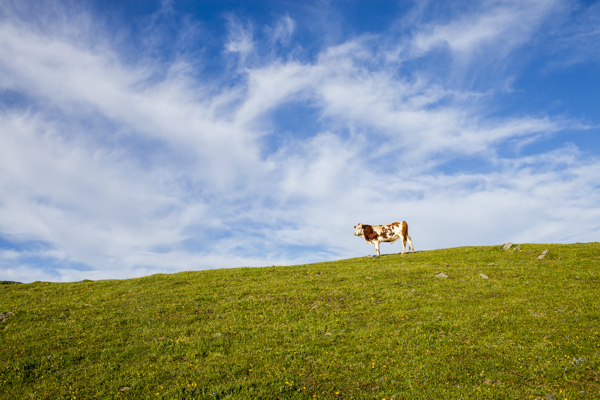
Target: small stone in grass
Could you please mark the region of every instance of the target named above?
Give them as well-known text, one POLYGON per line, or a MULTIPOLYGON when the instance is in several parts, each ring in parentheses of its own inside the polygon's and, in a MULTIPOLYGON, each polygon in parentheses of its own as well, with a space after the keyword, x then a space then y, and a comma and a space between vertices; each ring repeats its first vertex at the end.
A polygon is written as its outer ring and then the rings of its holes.
POLYGON ((9 316, 13 316, 14 314, 14 312, 4 312, 0 313, 0 322, 4 321, 4 320, 8 319, 9 316))
POLYGON ((481 273, 479 274, 481 278, 485 279, 489 279, 489 277, 484 274, 481 273))
POLYGON ((547 249, 543 251, 542 254, 541 254, 536 258, 539 259, 543 259, 549 251, 549 249, 547 249))
POLYGON ((503 250, 507 250, 511 248, 513 245, 513 243, 509 242, 508 242, 503 246, 503 250))
POLYGON ((440 273, 434 276, 437 278, 448 278, 448 276, 447 275, 443 273, 440 273))

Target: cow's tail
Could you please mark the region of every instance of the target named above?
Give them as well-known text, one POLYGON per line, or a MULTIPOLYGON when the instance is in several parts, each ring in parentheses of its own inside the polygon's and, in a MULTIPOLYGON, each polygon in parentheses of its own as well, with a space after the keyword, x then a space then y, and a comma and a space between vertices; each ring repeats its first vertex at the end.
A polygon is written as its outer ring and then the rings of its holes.
POLYGON ((404 220, 402 223, 402 234, 405 239, 407 242, 411 251, 414 253, 414 248, 413 246, 411 237, 408 230, 408 225, 404 220))
POLYGON ((402 223, 402 228, 401 232, 404 237, 407 238, 409 237, 408 230, 408 225, 404 220, 402 223))

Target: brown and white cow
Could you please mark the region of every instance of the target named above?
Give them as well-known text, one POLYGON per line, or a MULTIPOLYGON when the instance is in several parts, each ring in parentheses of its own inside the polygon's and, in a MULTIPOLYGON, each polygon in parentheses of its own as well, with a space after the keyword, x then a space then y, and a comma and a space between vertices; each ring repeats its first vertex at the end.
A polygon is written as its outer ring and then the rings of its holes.
POLYGON ((394 242, 401 239, 403 244, 401 254, 404 254, 407 241, 410 249, 414 254, 414 250, 411 238, 408 232, 408 225, 404 220, 401 223, 397 222, 385 225, 368 225, 360 223, 356 225, 354 235, 364 238, 367 242, 375 247, 378 255, 380 255, 379 247, 379 243, 384 242, 394 242))

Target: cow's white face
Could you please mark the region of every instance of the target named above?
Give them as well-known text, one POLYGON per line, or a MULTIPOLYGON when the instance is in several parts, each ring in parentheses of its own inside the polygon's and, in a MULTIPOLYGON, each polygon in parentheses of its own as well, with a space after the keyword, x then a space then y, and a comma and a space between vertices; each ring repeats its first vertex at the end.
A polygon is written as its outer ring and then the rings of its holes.
POLYGON ((363 225, 361 222, 354 227, 355 229, 354 235, 357 236, 362 236, 363 234, 363 225))

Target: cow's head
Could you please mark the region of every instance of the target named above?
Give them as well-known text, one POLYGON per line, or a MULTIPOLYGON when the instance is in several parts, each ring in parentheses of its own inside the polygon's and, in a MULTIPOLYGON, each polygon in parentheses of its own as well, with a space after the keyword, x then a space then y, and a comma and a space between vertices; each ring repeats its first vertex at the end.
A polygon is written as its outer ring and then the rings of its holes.
POLYGON ((354 225, 355 230, 354 235, 357 236, 363 236, 363 225, 362 223, 358 223, 355 227, 354 225))

